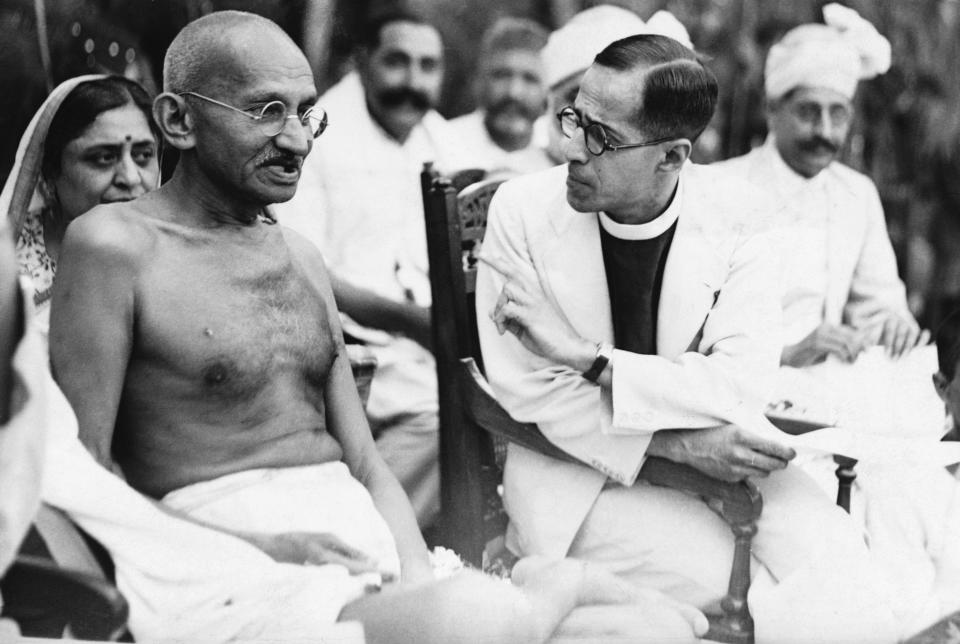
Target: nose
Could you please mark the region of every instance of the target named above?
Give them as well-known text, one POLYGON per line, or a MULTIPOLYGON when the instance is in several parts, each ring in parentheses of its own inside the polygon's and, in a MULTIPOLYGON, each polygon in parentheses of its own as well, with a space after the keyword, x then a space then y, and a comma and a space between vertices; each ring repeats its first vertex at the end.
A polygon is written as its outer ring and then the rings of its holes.
POLYGON ((828 108, 825 107, 820 110, 819 116, 813 124, 814 132, 825 138, 832 140, 835 126, 834 125, 828 108))
POLYGON ((562 150, 566 159, 570 162, 585 163, 589 160, 590 154, 586 147, 585 131, 578 127, 569 138, 560 132, 562 150))
POLYGON ((507 93, 509 97, 517 100, 522 99, 527 91, 527 85, 524 79, 519 75, 514 75, 509 80, 507 87, 507 93))
POLYGON ((282 130, 274 137, 275 144, 279 148, 285 150, 302 157, 307 155, 311 148, 313 139, 309 132, 307 127, 303 125, 297 115, 289 115, 285 120, 282 130))
POLYGON ((140 182, 140 168, 133 159, 131 154, 128 152, 122 155, 115 168, 114 179, 113 183, 118 186, 129 189, 137 186, 140 182))

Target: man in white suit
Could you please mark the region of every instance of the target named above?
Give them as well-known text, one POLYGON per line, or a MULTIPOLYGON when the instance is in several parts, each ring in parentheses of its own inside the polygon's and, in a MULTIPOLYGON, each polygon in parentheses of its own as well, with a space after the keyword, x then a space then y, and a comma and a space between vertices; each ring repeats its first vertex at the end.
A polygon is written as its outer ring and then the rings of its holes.
POLYGON ((854 116, 852 100, 859 81, 886 72, 891 63, 890 43, 854 11, 834 4, 824 7, 825 24, 805 24, 794 28, 772 47, 764 69, 769 134, 765 144, 745 155, 721 163, 726 169, 771 191, 779 206, 771 223, 790 252, 784 254, 784 343, 782 364, 801 368, 832 355, 851 363, 867 347, 880 343, 895 357, 930 338, 920 329, 908 309, 904 286, 899 278, 878 192, 871 179, 837 161, 854 116))
POLYGON ((760 568, 749 598, 759 640, 848 641, 894 638, 895 625, 883 585, 872 570, 864 542, 847 518, 800 472, 788 465, 795 452, 779 443, 761 413, 779 358, 779 301, 767 237, 754 227, 765 200, 759 191, 718 171, 686 163, 693 143, 712 117, 717 95, 716 81, 688 48, 665 36, 639 34, 616 42, 602 51, 585 74, 575 103, 559 113, 569 164, 505 183, 491 204, 477 291, 480 337, 488 375, 500 401, 517 420, 536 423, 552 442, 590 466, 559 462, 511 444, 505 470, 505 503, 510 516, 509 545, 520 554, 568 555, 599 562, 635 584, 654 587, 709 610, 725 592, 734 544, 727 526, 697 498, 635 480, 647 454, 662 456, 727 480, 756 479, 765 500, 754 549, 760 568))

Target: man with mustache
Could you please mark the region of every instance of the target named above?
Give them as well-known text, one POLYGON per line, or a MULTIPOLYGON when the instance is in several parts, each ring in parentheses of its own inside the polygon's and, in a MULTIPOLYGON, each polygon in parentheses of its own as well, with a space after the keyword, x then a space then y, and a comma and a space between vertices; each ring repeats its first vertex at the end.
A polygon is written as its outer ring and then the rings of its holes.
POLYGON ((536 145, 533 139, 533 125, 543 112, 545 105, 545 89, 540 51, 546 42, 546 31, 536 23, 529 20, 506 17, 498 20, 484 34, 481 44, 475 83, 479 106, 476 111, 450 121, 457 130, 475 165, 492 172, 524 173, 547 168, 553 165, 543 148, 536 145))
POLYGON ((781 364, 798 367, 814 364, 831 355, 850 363, 866 348, 880 343, 894 358, 927 341, 929 334, 922 332, 908 309, 904 285, 900 280, 877 189, 870 179, 837 161, 854 119, 853 99, 858 82, 886 71, 890 65, 890 44, 853 10, 830 4, 823 9, 827 24, 804 24, 793 29, 771 48, 765 67, 768 134, 765 144, 747 154, 718 165, 771 191, 779 202, 773 222, 787 251, 783 253, 785 289, 783 302, 785 333, 781 364))
MULTIPOLYGON (((517 564, 510 585, 470 570, 436 581, 409 502, 375 449, 353 381, 322 256, 310 243, 265 215, 264 209, 295 194, 301 163, 326 125, 306 58, 277 24, 251 13, 215 12, 188 24, 173 41, 164 60, 163 92, 154 103, 154 114, 165 139, 182 153, 171 180, 141 200, 100 206, 70 223, 62 250, 51 319, 51 360, 60 385, 76 412, 80 435, 62 396, 50 397, 53 477, 43 488, 114 553, 118 583, 130 602, 130 628, 138 641, 357 641, 356 633, 327 633, 337 620, 362 622, 365 643, 540 642, 551 638, 615 634, 632 641, 692 640, 704 630, 703 616, 660 595, 630 591, 604 572, 575 561, 528 560, 517 564), (89 456, 123 474, 131 487, 161 502, 153 505, 93 462, 89 456)), ((15 398, 7 404, 9 347, 21 323, 10 277, 9 236, 0 231, 0 382, 0 423, 30 421, 23 409, 26 383, 14 382, 15 398)), ((14 379, 24 374, 17 354, 14 379)))
MULTIPOLYGON (((807 367, 831 359, 852 364, 863 351, 879 344, 893 358, 927 343, 929 333, 921 330, 908 309, 904 285, 899 278, 878 192, 872 180, 838 161, 854 117, 853 100, 859 81, 886 72, 891 62, 890 43, 852 9, 830 3, 822 9, 826 24, 803 24, 791 30, 771 48, 764 68, 769 134, 764 144, 746 155, 713 165, 768 189, 779 207, 767 213, 782 266, 781 292, 784 330, 781 364, 787 367, 807 367)), ((867 533, 873 554, 895 582, 905 634, 957 607, 960 595, 960 500, 957 485, 940 466, 859 464, 851 501, 851 513, 867 533)), ((799 466, 833 497, 837 488, 833 457, 806 458, 799 466)), ((794 372, 788 369, 776 393, 806 408, 810 392, 789 389, 797 381, 794 372)), ((806 369, 803 377, 816 382, 820 375, 815 369, 806 369)), ((895 431, 917 431, 918 427, 893 427, 895 431)), ((909 391, 904 382, 897 382, 898 391, 909 391)))
POLYGON ((424 162, 433 161, 438 169, 450 172, 466 167, 465 151, 452 127, 432 108, 438 101, 443 73, 443 46, 439 32, 422 17, 401 7, 373 13, 365 24, 355 56, 356 68, 317 100, 330 115, 331 128, 305 163, 297 197, 276 209, 281 222, 301 233, 322 250, 333 276, 338 305, 344 316, 344 331, 367 345, 378 360, 366 410, 380 451, 412 501, 421 527, 431 525, 439 510, 438 426, 435 364, 429 349, 429 315, 430 295, 423 209, 419 177, 424 162))

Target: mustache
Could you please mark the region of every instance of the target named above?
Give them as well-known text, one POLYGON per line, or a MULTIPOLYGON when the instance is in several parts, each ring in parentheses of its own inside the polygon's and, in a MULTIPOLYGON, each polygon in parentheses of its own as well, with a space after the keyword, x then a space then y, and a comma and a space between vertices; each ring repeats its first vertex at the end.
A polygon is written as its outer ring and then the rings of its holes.
POLYGON ((839 151, 839 146, 832 141, 823 137, 815 136, 807 140, 798 143, 798 148, 804 152, 816 152, 822 150, 826 150, 833 154, 837 154, 839 151))
POLYGON ((378 96, 381 103, 386 107, 390 108, 399 107, 405 104, 420 110, 428 110, 432 105, 430 98, 426 93, 409 87, 399 87, 382 90, 378 96))
POLYGON ((266 155, 257 161, 257 166, 260 167, 272 165, 279 165, 287 167, 294 167, 298 170, 302 168, 303 157, 296 155, 279 153, 272 153, 266 155))
POLYGON ((508 111, 512 111, 530 121, 536 120, 541 115, 542 110, 536 109, 522 102, 512 98, 504 98, 490 105, 486 108, 489 116, 496 117, 508 111))

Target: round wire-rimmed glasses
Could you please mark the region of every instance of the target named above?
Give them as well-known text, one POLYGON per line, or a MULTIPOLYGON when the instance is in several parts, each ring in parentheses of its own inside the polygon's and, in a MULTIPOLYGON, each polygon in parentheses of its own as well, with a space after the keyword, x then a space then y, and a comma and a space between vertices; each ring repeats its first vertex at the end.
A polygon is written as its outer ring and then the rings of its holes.
POLYGON ((288 118, 297 119, 310 133, 313 139, 319 137, 324 131, 328 125, 328 115, 320 106, 312 106, 301 114, 288 114, 286 106, 280 101, 272 101, 263 106, 258 113, 252 113, 195 92, 182 92, 179 96, 192 96, 241 114, 256 121, 262 134, 268 137, 274 137, 282 131, 288 118))
POLYGON ((586 147, 589 152, 595 156, 600 156, 606 151, 616 152, 621 150, 633 148, 646 147, 666 142, 677 137, 672 136, 636 143, 629 143, 616 145, 610 144, 603 126, 597 123, 592 123, 584 126, 575 110, 570 106, 566 106, 555 115, 559 122, 561 131, 566 137, 572 138, 578 129, 582 129, 584 134, 586 147))

